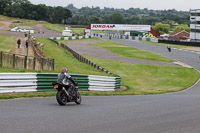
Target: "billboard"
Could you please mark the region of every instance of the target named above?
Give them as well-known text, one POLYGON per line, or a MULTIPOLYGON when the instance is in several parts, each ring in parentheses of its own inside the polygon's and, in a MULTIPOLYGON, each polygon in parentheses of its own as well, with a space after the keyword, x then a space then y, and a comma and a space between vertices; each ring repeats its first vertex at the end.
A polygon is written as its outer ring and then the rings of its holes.
POLYGON ((132 25, 116 24, 91 24, 91 30, 120 30, 135 31, 151 31, 151 26, 149 25, 132 25))

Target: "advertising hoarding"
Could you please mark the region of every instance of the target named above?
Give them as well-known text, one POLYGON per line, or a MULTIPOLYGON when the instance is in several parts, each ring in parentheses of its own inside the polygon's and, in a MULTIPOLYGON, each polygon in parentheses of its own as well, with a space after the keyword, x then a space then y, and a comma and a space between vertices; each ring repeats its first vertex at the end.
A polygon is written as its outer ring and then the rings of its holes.
POLYGON ((120 30, 135 31, 149 31, 151 30, 151 26, 149 25, 132 25, 116 24, 91 24, 91 30, 120 30))

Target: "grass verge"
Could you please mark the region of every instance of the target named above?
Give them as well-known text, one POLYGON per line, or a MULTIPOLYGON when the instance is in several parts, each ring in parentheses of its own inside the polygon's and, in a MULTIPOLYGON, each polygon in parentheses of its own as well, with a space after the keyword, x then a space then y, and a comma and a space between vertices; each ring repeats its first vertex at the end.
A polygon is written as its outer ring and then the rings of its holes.
POLYGON ((127 46, 122 44, 117 43, 105 40, 103 41, 92 43, 89 44, 92 45, 97 46, 103 48, 112 52, 123 56, 137 59, 141 59, 154 61, 165 62, 172 62, 173 60, 156 54, 152 53, 142 50, 132 47, 127 46))
POLYGON ((15 36, 11 36, 2 34, 0 34, 0 51, 10 52, 13 51, 16 44, 16 37, 15 36))
POLYGON ((77 60, 71 55, 70 55, 68 51, 59 46, 57 46, 51 41, 47 39, 49 38, 37 38, 38 41, 44 44, 45 44, 44 49, 44 54, 49 58, 54 58, 55 60, 55 71, 59 71, 58 72, 64 67, 67 67, 70 73, 79 74, 96 75, 101 75, 110 76, 109 74, 103 73, 96 69, 84 63, 80 62, 77 60))
POLYGON ((86 57, 88 58, 95 63, 97 63, 101 66, 109 70, 118 75, 122 76, 122 86, 126 86, 127 90, 120 92, 112 92, 112 94, 120 94, 124 95, 129 94, 139 94, 143 95, 148 94, 158 94, 165 93, 174 92, 186 89, 187 88, 194 84, 199 78, 199 73, 194 69, 182 67, 174 67, 162 66, 150 65, 134 64, 108 60, 92 58, 93 57, 86 57))
POLYGON ((62 32, 64 30, 64 26, 59 25, 55 24, 47 23, 47 22, 43 24, 43 27, 46 29, 55 31, 60 32, 62 32))
POLYGON ((38 92, 36 93, 18 93, 4 94, 0 94, 0 99, 11 99, 20 98, 24 98, 39 97, 47 97, 54 96, 57 94, 54 92, 38 92))
POLYGON ((82 34, 83 36, 84 30, 86 28, 73 28, 69 29, 76 33, 78 34, 82 34))
POLYGON ((31 27, 36 25, 38 24, 42 24, 45 29, 51 30, 59 32, 62 32, 64 30, 64 26, 59 25, 55 24, 52 24, 48 22, 44 21, 38 21, 34 20, 22 19, 9 17, 0 15, 0 20, 3 21, 11 21, 11 22, 15 21, 19 21, 21 23, 12 23, 10 26, 10 28, 13 28, 17 26, 31 26, 31 27))

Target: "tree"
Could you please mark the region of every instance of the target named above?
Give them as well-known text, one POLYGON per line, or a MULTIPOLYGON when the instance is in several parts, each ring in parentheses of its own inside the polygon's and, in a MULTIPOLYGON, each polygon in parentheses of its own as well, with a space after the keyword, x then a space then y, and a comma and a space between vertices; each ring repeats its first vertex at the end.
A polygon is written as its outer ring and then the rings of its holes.
POLYGON ((0 3, 0 14, 3 15, 4 13, 5 8, 10 5, 11 5, 12 1, 11 3, 11 0, 1 0, 0 3))
POLYGON ((100 22, 100 18, 96 16, 92 16, 90 20, 90 23, 99 24, 100 22))
POLYGON ((176 31, 185 30, 185 31, 190 32, 190 27, 187 26, 189 25, 183 24, 176 26, 173 31, 176 32, 176 31))
POLYGON ((161 34, 168 33, 169 33, 170 25, 168 24, 164 24, 160 22, 158 23, 157 23, 153 26, 152 27, 156 32, 160 32, 161 34))
POLYGON ((114 12, 110 18, 110 23, 115 24, 124 24, 125 22, 124 18, 123 17, 120 13, 116 12, 115 13, 114 12))

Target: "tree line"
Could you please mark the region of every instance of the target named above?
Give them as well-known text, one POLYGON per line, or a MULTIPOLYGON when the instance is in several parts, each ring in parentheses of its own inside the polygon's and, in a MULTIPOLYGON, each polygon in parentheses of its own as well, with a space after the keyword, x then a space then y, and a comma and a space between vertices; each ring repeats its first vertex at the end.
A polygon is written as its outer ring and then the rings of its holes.
POLYGON ((109 8, 105 7, 101 10, 100 7, 83 7, 79 9, 73 6, 73 4, 69 4, 69 5, 65 7, 67 8, 71 11, 73 15, 72 18, 68 18, 68 23, 71 24, 87 25, 91 23, 101 23, 126 24, 146 24, 153 25, 158 22, 162 22, 163 23, 172 25, 181 24, 189 24, 190 22, 190 13, 186 11, 178 11, 174 9, 170 10, 150 10, 146 8, 145 9, 133 8, 125 9, 121 9, 109 8))
POLYGON ((72 14, 70 10, 66 8, 60 6, 56 7, 47 6, 43 4, 35 5, 30 2, 27 0, 0 0, 0 15, 5 15, 5 16, 21 18, 25 19, 42 20, 47 21, 53 23, 65 24, 68 22, 66 22, 69 17, 72 17, 72 14))
POLYGON ((78 25, 89 25, 93 23, 98 24, 143 24, 152 25, 154 29, 158 32, 164 33, 168 33, 175 30, 185 30, 189 32, 190 28, 188 27, 190 23, 190 13, 186 11, 178 11, 174 9, 170 10, 150 10, 146 8, 144 9, 135 8, 123 9, 118 9, 105 7, 102 9, 99 7, 83 7, 79 9, 70 4, 65 7, 60 6, 56 7, 47 6, 44 4, 35 5, 27 0, 0 0, 0 15, 5 15, 5 16, 21 18, 37 20, 42 20, 47 21, 53 23, 61 24, 78 25))
POLYGON ((67 22, 68 24, 79 25, 90 25, 91 23, 98 24, 141 24, 152 25, 154 29, 158 32, 165 33, 169 33, 170 31, 185 30, 189 32, 190 30, 189 26, 190 22, 190 15, 189 11, 178 11, 174 9, 168 10, 150 10, 146 8, 145 9, 133 8, 125 9, 121 9, 109 8, 105 7, 101 10, 100 7, 83 7, 79 9, 75 7, 72 3, 65 7, 70 10, 73 14, 71 18, 69 18, 67 22))

